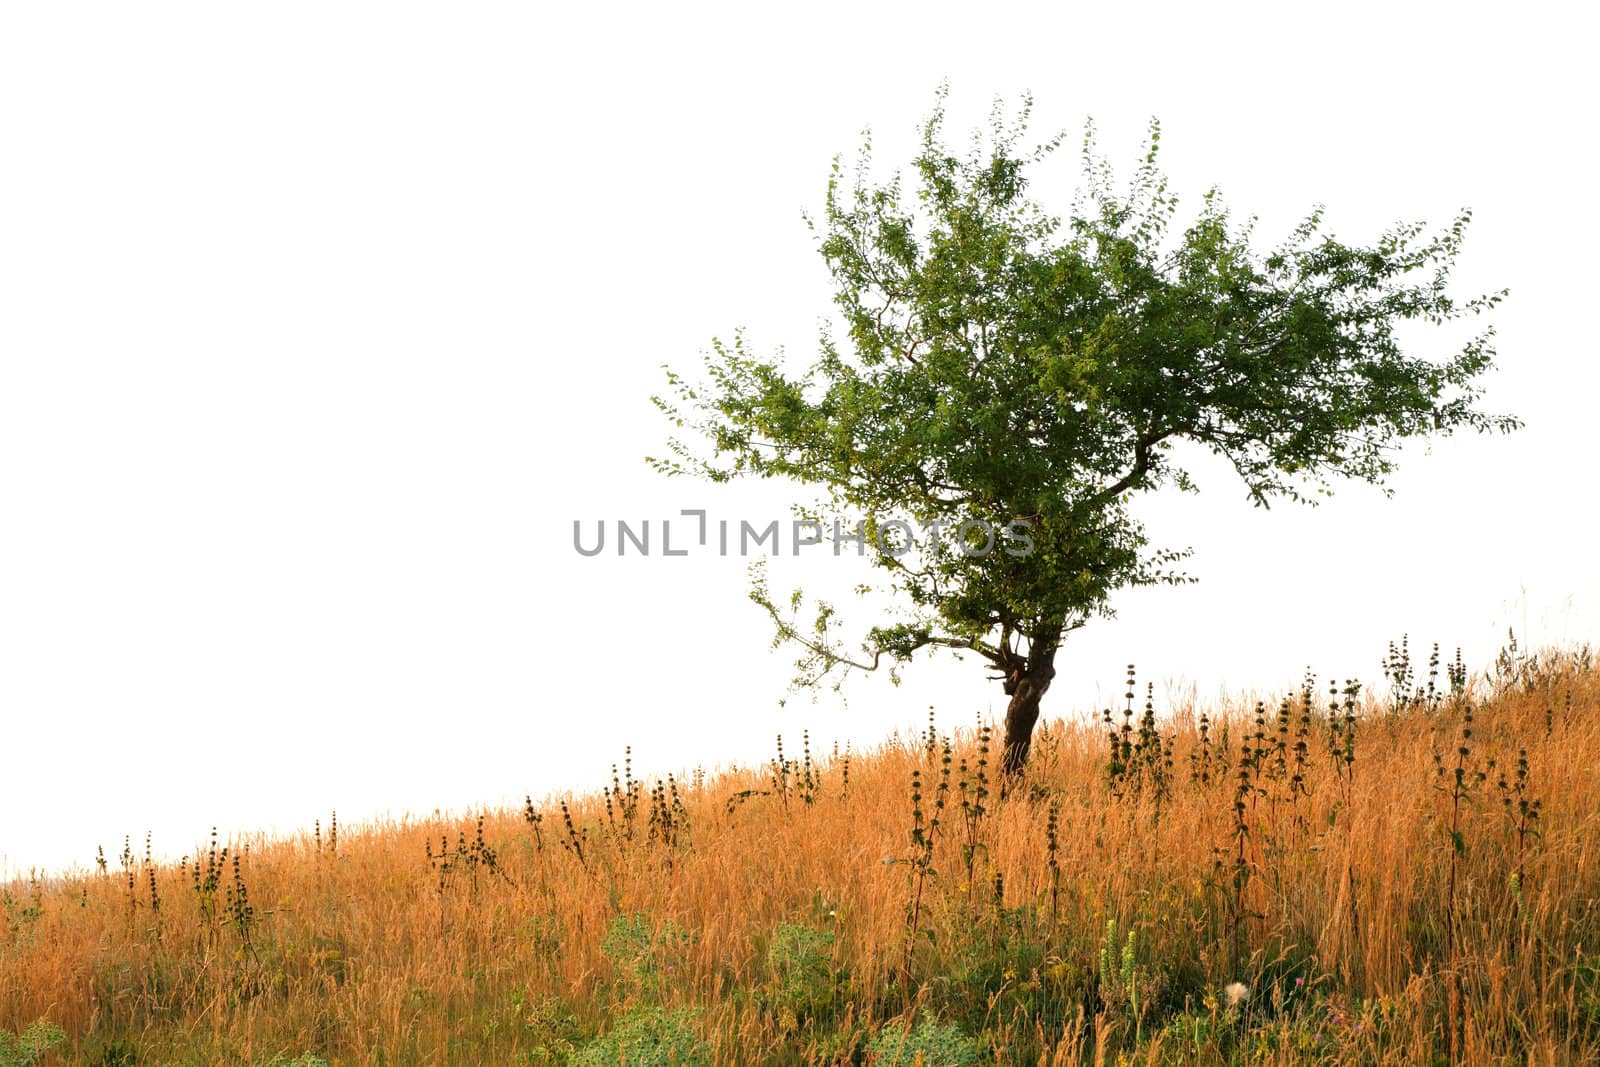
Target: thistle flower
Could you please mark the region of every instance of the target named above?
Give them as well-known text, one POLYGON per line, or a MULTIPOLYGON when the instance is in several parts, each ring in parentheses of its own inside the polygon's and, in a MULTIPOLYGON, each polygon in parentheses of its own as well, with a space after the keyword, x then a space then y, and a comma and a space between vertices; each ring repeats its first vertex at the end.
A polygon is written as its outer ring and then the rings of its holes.
POLYGON ((1250 994, 1249 987, 1244 983, 1236 981, 1227 985, 1223 991, 1225 1002, 1228 1007, 1234 1007, 1239 1006, 1248 1001, 1250 994))

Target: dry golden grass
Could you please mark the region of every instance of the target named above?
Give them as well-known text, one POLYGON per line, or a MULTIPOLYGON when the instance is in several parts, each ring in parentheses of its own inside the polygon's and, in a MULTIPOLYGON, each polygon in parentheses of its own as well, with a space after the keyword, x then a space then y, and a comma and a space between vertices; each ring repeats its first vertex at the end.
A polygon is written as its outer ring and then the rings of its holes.
POLYGON ((1322 691, 1278 705, 1208 709, 1209 765, 1197 707, 1164 710, 1154 739, 1129 722, 1123 774, 1112 774, 1106 723, 1051 724, 1039 735, 1028 779, 1001 801, 988 752, 986 813, 972 825, 981 754, 975 730, 958 731, 946 766, 942 737, 897 741, 848 761, 795 761, 688 782, 633 784, 569 801, 570 831, 557 798, 536 813, 491 812, 481 821, 409 820, 276 840, 234 840, 213 868, 142 863, 8 886, 0 942, 0 1028, 17 1032, 45 1017, 67 1034, 44 1062, 257 1064, 310 1051, 337 1064, 558 1063, 629 1015, 670 1019, 680 1006, 709 1063, 897 1062, 872 1036, 901 1033, 925 1013, 981 1038, 983 1062, 1600 1063, 1600 678, 1585 654, 1543 654, 1494 687, 1476 680, 1464 698, 1397 712, 1371 699, 1356 709, 1354 762, 1340 758, 1345 713, 1322 691), (782 923, 824 931, 794 970, 773 944, 782 923), (1516 834, 1518 750, 1526 750, 1526 799, 1541 802, 1534 834, 1516 834), (1250 995, 1230 1008, 1223 987, 1238 980, 1250 995), (1467 802, 1451 801, 1458 761, 1467 802))

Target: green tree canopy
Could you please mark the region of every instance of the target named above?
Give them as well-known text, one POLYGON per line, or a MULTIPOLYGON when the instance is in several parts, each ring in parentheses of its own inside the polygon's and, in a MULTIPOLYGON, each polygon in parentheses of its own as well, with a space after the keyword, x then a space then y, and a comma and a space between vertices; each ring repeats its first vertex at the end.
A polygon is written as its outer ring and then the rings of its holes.
POLYGON ((944 93, 922 131, 913 190, 872 176, 870 139, 852 170, 835 160, 821 219, 809 219, 832 278, 844 332, 825 328, 815 357, 802 368, 751 352, 741 333, 706 352, 704 379, 693 381, 668 369, 669 390, 655 402, 699 441, 672 438, 669 456, 651 461, 666 474, 782 477, 822 491, 826 504, 806 512, 892 517, 955 531, 962 523, 1025 530, 1028 550, 981 550, 977 525, 909 552, 869 538, 869 555, 885 571, 904 616, 871 629, 860 652, 846 649, 830 636, 831 609, 800 627, 758 584, 754 596, 772 614, 780 637, 802 645, 814 681, 836 669, 900 663, 929 647, 974 652, 1001 680, 1010 699, 1006 723, 1006 769, 1023 767, 1041 701, 1064 635, 1109 610, 1109 598, 1118 588, 1184 579, 1174 567, 1186 553, 1152 546, 1127 507, 1135 493, 1195 486, 1172 446, 1191 441, 1227 459, 1259 506, 1279 498, 1306 501, 1343 478, 1382 485, 1405 438, 1460 429, 1509 431, 1519 422, 1478 410, 1481 377, 1492 367, 1491 328, 1439 360, 1404 352, 1398 330, 1411 319, 1437 324, 1489 311, 1504 292, 1459 299, 1448 292, 1454 263, 1471 213, 1463 211, 1436 233, 1419 223, 1397 225, 1368 244, 1345 243, 1323 232, 1321 208, 1314 210, 1271 250, 1257 250, 1253 221, 1236 221, 1215 189, 1205 192, 1191 223, 1174 228, 1178 202, 1157 166, 1160 126, 1152 121, 1141 160, 1123 189, 1096 148, 1092 125, 1082 140, 1082 187, 1067 218, 1049 214, 1029 196, 1029 172, 1066 142, 1024 145, 1031 100, 1013 120, 997 105, 986 133, 963 155, 943 142, 944 93))

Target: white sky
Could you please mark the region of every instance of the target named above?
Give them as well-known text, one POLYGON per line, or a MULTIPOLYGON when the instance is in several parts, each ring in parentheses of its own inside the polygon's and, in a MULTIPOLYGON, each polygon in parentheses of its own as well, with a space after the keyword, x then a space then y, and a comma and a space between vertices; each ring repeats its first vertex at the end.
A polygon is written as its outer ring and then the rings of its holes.
MULTIPOLYGON (((792 656, 773 652, 738 559, 580 558, 570 545, 573 519, 660 519, 692 506, 732 520, 782 515, 787 489, 663 482, 643 464, 667 434, 649 401, 664 361, 690 369, 711 338, 745 325, 755 346, 807 355, 827 306, 827 275, 798 214, 819 205, 830 159, 870 124, 884 164, 904 162, 940 79, 951 79, 954 134, 982 119, 993 95, 1034 90, 1040 134, 1094 117, 1113 161, 1129 163, 1149 115, 1162 118, 1165 166, 1190 203, 1213 181, 1274 240, 1313 202, 1326 201, 1333 232, 1358 240, 1397 220, 1475 209, 1460 291, 1509 285, 1488 407, 1520 414, 1529 426, 1513 438, 1457 438, 1411 454, 1390 499, 1354 485, 1318 509, 1252 510, 1228 472, 1202 466, 1202 495, 1148 503, 1154 540, 1193 547, 1196 585, 1122 596, 1119 619, 1078 632, 1064 651, 1046 714, 1093 710, 1118 693, 1123 665, 1201 692, 1293 685, 1303 668, 1376 682, 1384 643, 1406 631, 1485 663, 1510 624, 1540 643, 1600 638, 1600 572, 1593 553, 1595 160, 1592 8, 1375 5, 914 5, 697 8, 195 3, 0 7, 0 871, 81 862, 153 830, 158 851, 178 855, 218 824, 224 833, 491 803, 599 783, 628 742, 646 770, 765 758, 774 732, 872 743, 936 705, 948 725, 1004 705, 976 664, 929 663, 898 689, 868 677, 837 697, 780 706, 792 656)), ((867 575, 821 554, 775 568, 775 587, 847 585, 867 575)), ((1071 172, 1037 196, 1065 211, 1071 172)))

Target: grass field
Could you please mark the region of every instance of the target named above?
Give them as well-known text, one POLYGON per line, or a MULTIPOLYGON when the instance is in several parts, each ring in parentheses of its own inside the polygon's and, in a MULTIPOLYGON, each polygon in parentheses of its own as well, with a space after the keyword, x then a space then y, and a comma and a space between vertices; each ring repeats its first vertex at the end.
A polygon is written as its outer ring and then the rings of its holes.
POLYGON ((1153 708, 1142 685, 1097 721, 1044 727, 1026 779, 1001 796, 996 740, 977 723, 946 723, 859 754, 815 753, 790 736, 766 766, 638 782, 625 767, 598 792, 471 818, 344 826, 331 819, 293 839, 219 839, 177 865, 146 861, 142 839, 85 871, 5 887, 0 950, 0 1064, 817 1064, 1304 1063, 1594 1063, 1600 1060, 1600 671, 1588 651, 1506 652, 1486 675, 1427 667, 1394 649, 1387 677, 1366 689, 1317 683, 1257 706, 1153 708))

